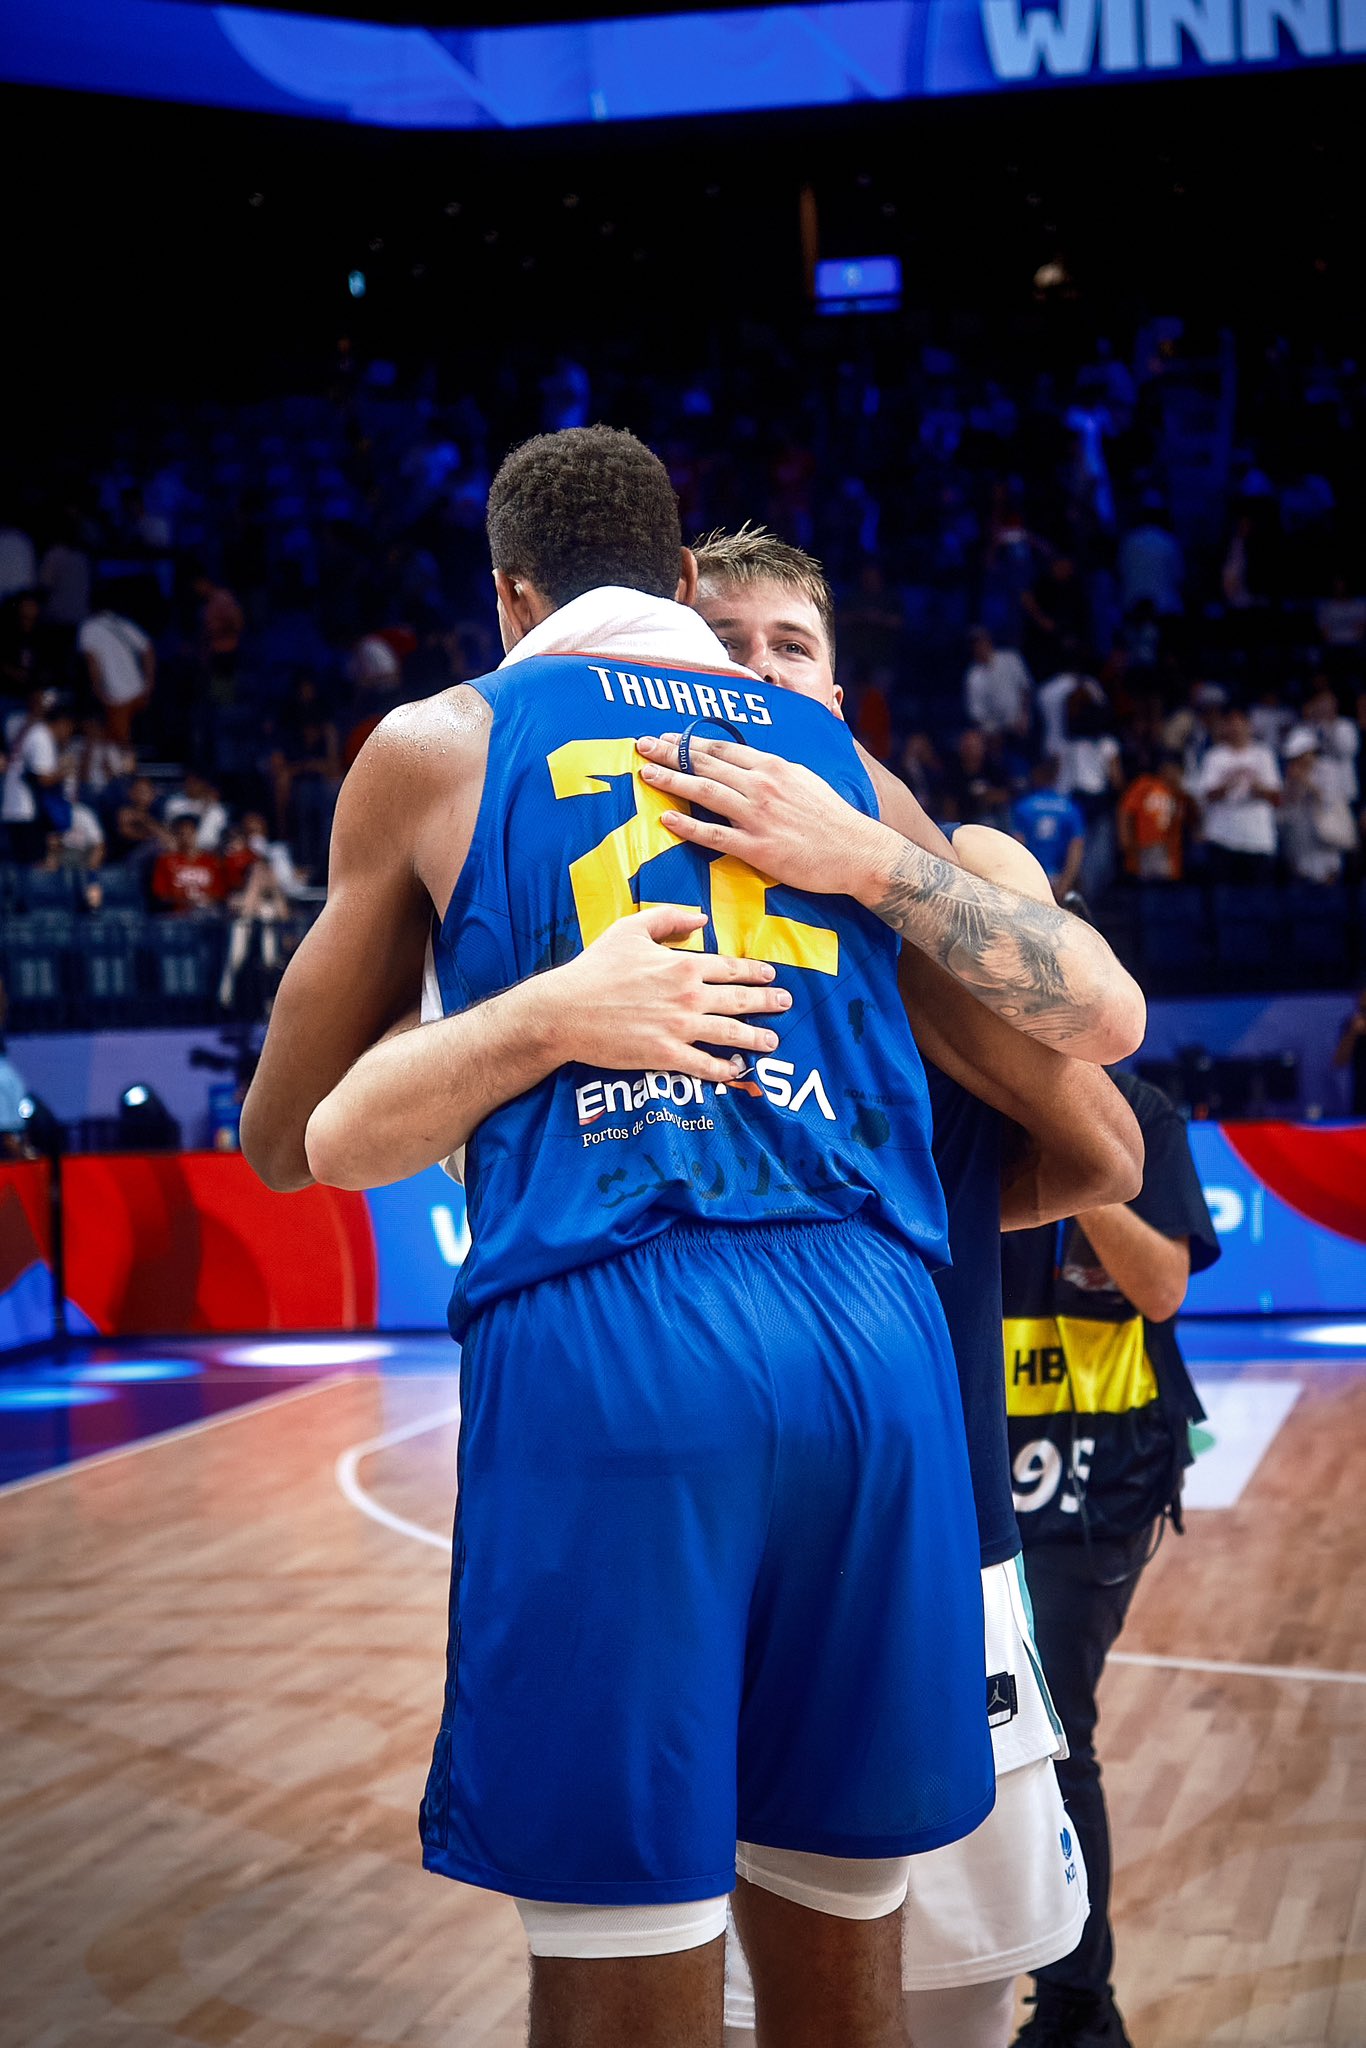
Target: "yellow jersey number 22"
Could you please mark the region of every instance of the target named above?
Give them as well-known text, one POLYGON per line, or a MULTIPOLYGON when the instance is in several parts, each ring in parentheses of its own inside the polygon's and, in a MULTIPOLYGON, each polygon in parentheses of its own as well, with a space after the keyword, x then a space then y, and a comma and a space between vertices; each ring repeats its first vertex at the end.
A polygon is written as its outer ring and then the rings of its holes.
MULTIPOLYGON (((659 822, 664 811, 682 806, 641 781, 634 738, 608 738, 568 741, 546 757, 556 799, 568 799, 606 791, 612 779, 630 774, 635 814, 570 865, 569 874, 584 947, 637 908, 630 885, 647 862, 682 842, 659 822)), ((711 921, 717 947, 724 954, 835 975, 839 968, 839 939, 836 931, 767 914, 766 894, 776 884, 733 855, 715 859, 710 868, 711 921)), ((680 943, 689 950, 702 950, 701 931, 680 943)), ((656 907, 642 899, 639 909, 656 907)), ((680 906, 700 911, 702 905, 680 906)))

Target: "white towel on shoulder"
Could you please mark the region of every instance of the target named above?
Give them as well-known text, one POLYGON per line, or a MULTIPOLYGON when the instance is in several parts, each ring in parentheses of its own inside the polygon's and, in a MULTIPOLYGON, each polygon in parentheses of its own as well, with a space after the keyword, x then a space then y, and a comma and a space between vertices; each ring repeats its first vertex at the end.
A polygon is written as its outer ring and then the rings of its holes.
POLYGON ((504 657, 501 668, 541 655, 592 654, 666 666, 672 661, 749 676, 753 673, 731 660, 719 640, 698 613, 673 600, 657 598, 625 587, 602 586, 579 595, 532 629, 504 657))

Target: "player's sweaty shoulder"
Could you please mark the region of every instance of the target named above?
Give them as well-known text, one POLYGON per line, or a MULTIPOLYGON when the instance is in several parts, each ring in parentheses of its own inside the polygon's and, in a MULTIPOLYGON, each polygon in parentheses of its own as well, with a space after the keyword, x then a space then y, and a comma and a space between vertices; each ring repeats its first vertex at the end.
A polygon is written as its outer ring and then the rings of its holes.
POLYGON ((394 862, 412 867, 439 908, 447 901, 470 843, 482 785, 493 712, 477 691, 463 685, 391 711, 367 739, 344 785, 337 838, 363 840, 368 859, 384 850, 394 862))

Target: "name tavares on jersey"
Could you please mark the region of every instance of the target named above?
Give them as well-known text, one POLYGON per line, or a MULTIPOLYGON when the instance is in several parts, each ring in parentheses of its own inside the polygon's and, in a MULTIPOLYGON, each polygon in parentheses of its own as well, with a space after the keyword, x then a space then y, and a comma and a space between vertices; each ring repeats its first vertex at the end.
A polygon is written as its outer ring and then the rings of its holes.
POLYGON ((762 694, 669 677, 646 675, 589 664, 590 672, 597 676, 607 701, 723 723, 771 726, 774 720, 762 694))

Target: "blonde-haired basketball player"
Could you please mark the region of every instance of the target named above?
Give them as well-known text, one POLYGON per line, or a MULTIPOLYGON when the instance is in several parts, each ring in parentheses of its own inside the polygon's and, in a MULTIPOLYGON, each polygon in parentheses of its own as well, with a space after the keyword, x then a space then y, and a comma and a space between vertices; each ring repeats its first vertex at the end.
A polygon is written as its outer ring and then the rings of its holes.
MULTIPOLYGON (((960 1025, 957 1046, 935 1031, 933 1002, 913 1007, 917 1039, 929 1065, 936 1163, 945 1189, 953 1264, 938 1279, 962 1388, 981 1545, 986 1633, 986 1685, 997 1771, 997 1801, 991 1817, 968 1838, 913 1859, 903 1929, 903 1976, 915 2048, 1002 2048, 1010 2037, 1016 1975, 1071 1952, 1088 1913, 1085 1874, 1053 1772, 1062 1736, 1037 1664, 1012 1499, 1005 1416, 999 1243, 1001 1227, 1037 1222, 1066 1199, 1061 1177, 1041 1188, 1000 1116, 950 1076, 965 1078, 960 1025)), ((833 602, 817 562, 758 527, 699 541, 699 608, 732 657, 769 680, 814 697, 840 716, 842 696, 833 671, 833 602)), ((1110 1083, 1006 1032, 984 1050, 1026 1101, 1033 1092, 1045 1118, 1090 1117, 1099 1102, 1115 1118, 1118 1098, 1110 1083), (1058 1089, 1068 1071, 1078 1090, 1058 1089)), ((957 857, 1000 881, 1049 901, 1049 883, 1033 857, 1003 835, 967 826, 953 838, 957 857)), ((734 1941, 728 1956, 727 2020, 735 2028, 753 2026, 753 2005, 742 1957, 734 1941)), ((913 992, 929 993, 921 956, 909 956, 902 977, 913 992)), ((1034 1134, 1036 1176, 1039 1144, 1055 1137, 1069 1159, 1064 1131, 1034 1134)), ((699 746, 693 764, 706 777, 711 767, 699 746)))

